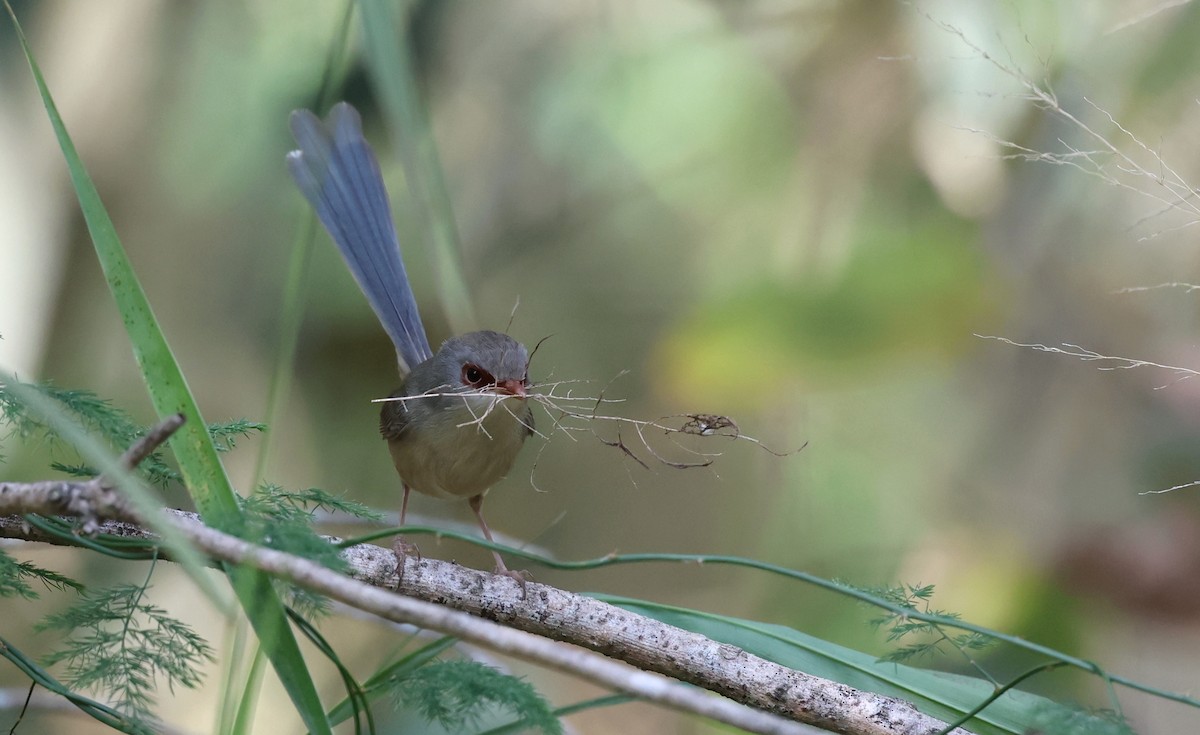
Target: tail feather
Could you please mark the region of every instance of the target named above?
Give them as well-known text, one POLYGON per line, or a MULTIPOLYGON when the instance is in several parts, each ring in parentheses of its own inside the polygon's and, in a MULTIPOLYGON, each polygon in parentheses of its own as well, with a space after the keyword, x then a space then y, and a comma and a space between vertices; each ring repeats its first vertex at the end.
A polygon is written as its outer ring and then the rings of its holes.
POLYGON ((297 110, 291 114, 291 129, 299 147, 287 155, 288 166, 295 183, 317 213, 396 348, 403 375, 432 354, 404 266, 379 165, 371 148, 363 136, 359 114, 348 103, 335 104, 325 124, 309 110, 297 110))

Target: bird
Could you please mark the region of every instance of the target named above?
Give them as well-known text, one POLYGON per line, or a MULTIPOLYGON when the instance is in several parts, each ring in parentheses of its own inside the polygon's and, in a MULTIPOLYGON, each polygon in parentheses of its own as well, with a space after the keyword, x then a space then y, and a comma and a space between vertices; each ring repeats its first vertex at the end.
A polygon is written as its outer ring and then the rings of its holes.
MULTIPOLYGON (((529 398, 529 354, 525 346, 506 334, 484 329, 445 339, 435 354, 431 349, 406 272, 378 160, 363 133, 360 115, 349 103, 338 102, 323 121, 309 109, 292 111, 289 124, 298 147, 285 157, 293 181, 316 212, 395 347, 402 384, 383 402, 379 428, 403 487, 399 524, 403 527, 411 490, 443 499, 466 499, 487 541, 495 543, 481 509, 486 492, 506 475, 535 426, 529 398)), ((394 543, 398 573, 402 575, 405 557, 419 551, 398 536, 394 543)), ((499 553, 493 550, 497 573, 523 579, 523 573, 509 571, 499 553)))

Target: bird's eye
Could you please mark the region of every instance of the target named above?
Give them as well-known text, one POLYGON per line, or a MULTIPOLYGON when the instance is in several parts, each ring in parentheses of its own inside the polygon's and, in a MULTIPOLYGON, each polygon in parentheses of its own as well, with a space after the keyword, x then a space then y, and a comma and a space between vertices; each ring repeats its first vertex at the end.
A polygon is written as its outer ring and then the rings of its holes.
POLYGON ((473 364, 468 363, 463 366, 462 371, 462 379, 464 383, 472 387, 478 388, 495 381, 487 371, 486 371, 473 364))

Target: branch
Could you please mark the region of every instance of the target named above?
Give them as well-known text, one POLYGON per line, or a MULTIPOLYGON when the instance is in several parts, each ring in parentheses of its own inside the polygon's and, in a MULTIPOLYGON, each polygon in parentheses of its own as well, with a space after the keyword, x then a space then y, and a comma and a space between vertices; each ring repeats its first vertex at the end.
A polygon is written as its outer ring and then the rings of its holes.
MULTIPOLYGON (((194 514, 168 509, 164 514, 187 539, 216 560, 246 564, 388 620, 436 630, 489 649, 570 673, 599 685, 683 711, 702 715, 752 732, 787 733, 802 731, 780 718, 707 695, 648 672, 658 672, 722 694, 740 703, 835 732, 868 735, 938 733, 946 726, 900 700, 858 690, 784 667, 739 649, 584 596, 529 581, 523 587, 511 578, 484 573, 441 560, 407 558, 399 595, 392 593, 396 583, 394 552, 377 546, 359 546, 343 551, 353 578, 344 576, 308 560, 255 545, 204 526, 194 514), (624 661, 637 669, 573 648, 563 648, 547 638, 576 644, 624 661)), ((63 504, 57 498, 48 504, 44 486, 53 485, 56 490, 85 493, 95 487, 89 483, 1 483, 0 513, 55 513, 63 504)), ((0 517, 0 537, 64 544, 64 540, 41 533, 17 517, 0 517)), ((126 520, 100 523, 98 531, 157 544, 155 535, 126 520)))
MULTIPOLYGON (((222 562, 247 565, 384 619, 439 631, 485 648, 575 675, 598 685, 682 711, 697 714, 756 733, 800 733, 804 730, 792 720, 852 735, 930 735, 944 731, 946 724, 923 714, 904 701, 859 690, 770 662, 736 647, 586 597, 549 586, 476 571, 440 560, 406 557, 398 595, 395 553, 377 546, 356 546, 343 552, 352 572, 348 577, 309 560, 256 545, 205 526, 194 514, 171 510, 163 517, 199 550, 222 562), (663 674, 729 697, 717 698, 659 675, 663 674), (600 656, 554 642, 565 641, 606 655, 600 656)), ((156 544, 159 538, 140 527, 139 518, 100 480, 81 482, 0 483, 0 516, 31 514, 80 516, 97 530, 156 544)), ((0 537, 66 543, 59 538, 46 538, 18 517, 0 518, 0 537)))

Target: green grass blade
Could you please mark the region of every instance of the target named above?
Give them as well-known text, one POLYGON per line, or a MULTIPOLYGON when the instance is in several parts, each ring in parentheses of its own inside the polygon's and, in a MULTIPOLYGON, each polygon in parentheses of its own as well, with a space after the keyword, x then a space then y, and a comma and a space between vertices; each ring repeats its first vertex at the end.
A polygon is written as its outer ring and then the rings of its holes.
MULTIPOLYGON (((169 441, 193 499, 205 522, 218 528, 229 528, 239 512, 234 492, 196 404, 120 242, 113 225, 67 131, 14 12, 4 1, 59 143, 104 275, 115 299, 156 410, 162 415, 182 412, 187 422, 169 441)), ((250 569, 227 568, 230 580, 281 681, 310 732, 332 733, 315 687, 279 599, 267 576, 250 569)))
POLYGON ((266 658, 262 647, 256 647, 253 656, 250 670, 246 678, 241 696, 239 700, 235 719, 231 728, 226 731, 232 735, 247 735, 253 732, 253 722, 258 704, 266 658))
MULTIPOLYGON (((407 37, 403 23, 397 24, 390 0, 359 0, 368 66, 401 159, 411 200, 404 214, 413 221, 433 256, 440 297, 453 332, 458 334, 477 329, 469 290, 463 275, 460 242, 452 207, 426 112, 422 104, 409 50, 401 46, 400 39, 407 37)), ((406 12, 411 3, 402 3, 406 12)))
MULTIPOLYGON (((728 617, 609 595, 592 595, 596 598, 617 606, 743 649, 750 653, 791 668, 867 691, 902 699, 911 703, 924 713, 947 722, 955 721, 992 695, 996 689, 988 682, 970 677, 925 670, 899 664, 882 662, 873 656, 825 641, 784 626, 728 617)), ((1066 708, 1045 698, 1011 689, 966 723, 967 730, 980 735, 1014 735, 1027 732, 1035 721, 1066 708)), ((1095 733, 1116 732, 1114 724, 1095 717, 1095 733)))
POLYGON ((169 440, 188 489, 205 521, 220 528, 226 528, 239 511, 230 484, 206 430, 204 422, 165 339, 99 195, 78 155, 15 16, 9 7, 18 36, 67 164, 70 177, 106 280, 115 299, 154 405, 160 415, 183 413, 187 423, 169 440))
MULTIPOLYGON (((254 476, 255 487, 263 482, 274 442, 274 427, 290 388, 296 352, 304 314, 304 303, 308 296, 309 269, 317 231, 315 214, 306 206, 306 213, 291 246, 277 333, 279 339, 267 395, 265 421, 268 427, 259 446, 259 454, 254 476)), ((331 46, 315 109, 320 113, 330 106, 333 90, 340 88, 346 75, 348 51, 351 39, 354 0, 346 0, 341 26, 331 46)))

